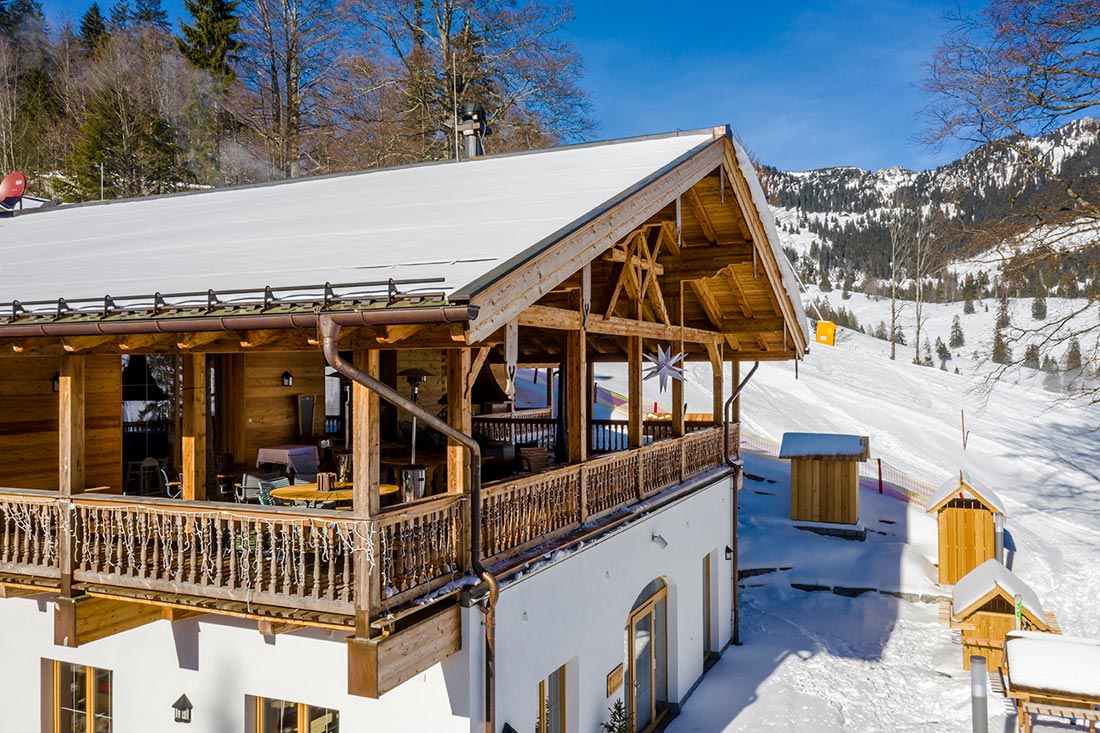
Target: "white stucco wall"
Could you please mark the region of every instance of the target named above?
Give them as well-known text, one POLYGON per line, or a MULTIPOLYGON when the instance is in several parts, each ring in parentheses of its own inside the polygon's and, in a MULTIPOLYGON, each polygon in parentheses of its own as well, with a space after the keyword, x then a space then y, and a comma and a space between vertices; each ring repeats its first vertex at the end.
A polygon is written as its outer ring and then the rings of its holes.
MULTIPOLYGON (((265 640, 252 622, 210 615, 173 623, 160 621, 74 649, 53 646, 53 604, 41 597, 0 600, 0 706, 4 711, 3 731, 30 733, 44 730, 42 659, 56 659, 111 670, 114 674, 114 732, 244 733, 253 712, 246 696, 258 695, 337 709, 341 715, 341 730, 421 733, 482 731, 483 614, 477 609, 463 609, 463 651, 374 701, 347 695, 347 662, 344 635, 308 629, 265 640), (171 705, 183 693, 194 704, 194 722, 188 728, 173 723, 171 705)), ((624 660, 624 630, 633 601, 646 584, 659 575, 669 583, 669 698, 680 702, 703 671, 702 557, 712 552, 712 618, 716 649, 730 640, 731 568, 722 551, 730 539, 730 479, 724 479, 613 533, 502 588, 497 614, 497 729, 508 722, 524 733, 535 718, 537 682, 568 662, 566 685, 568 731, 596 731, 612 701, 605 697, 606 675, 624 660), (669 544, 662 550, 650 540, 656 532, 669 544)))

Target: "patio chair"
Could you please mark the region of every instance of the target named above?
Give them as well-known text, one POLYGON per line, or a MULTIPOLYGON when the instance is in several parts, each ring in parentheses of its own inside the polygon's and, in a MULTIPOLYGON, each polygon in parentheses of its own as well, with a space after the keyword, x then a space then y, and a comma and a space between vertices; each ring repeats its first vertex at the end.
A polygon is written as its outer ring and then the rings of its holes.
POLYGON ((276 473, 247 472, 242 475, 241 482, 235 486, 235 498, 238 503, 249 503, 259 499, 260 481, 268 481, 280 478, 280 474, 276 473))
POLYGON ((307 455, 296 455, 289 458, 289 466, 294 484, 298 484, 315 483, 320 469, 317 461, 313 456, 307 455))
POLYGON ((161 467, 159 460, 152 457, 147 457, 140 463, 139 488, 139 494, 143 496, 148 495, 157 495, 167 488, 162 486, 161 467))
POLYGON ((182 476, 178 476, 176 481, 172 481, 169 476, 167 469, 161 468, 160 473, 165 493, 168 498, 175 499, 179 498, 182 493, 182 476))
POLYGON ((258 500, 261 505, 272 506, 280 504, 271 495, 270 490, 290 486, 289 478, 283 477, 272 480, 263 480, 259 481, 258 494, 258 500))

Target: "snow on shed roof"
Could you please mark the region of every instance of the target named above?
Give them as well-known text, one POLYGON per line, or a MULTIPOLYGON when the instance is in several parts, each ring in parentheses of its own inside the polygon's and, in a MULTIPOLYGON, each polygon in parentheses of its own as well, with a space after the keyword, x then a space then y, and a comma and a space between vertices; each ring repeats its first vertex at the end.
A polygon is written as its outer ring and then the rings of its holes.
POLYGON ((1039 632, 1011 631, 1007 635, 1005 650, 1010 687, 1059 693, 1063 696, 1084 698, 1100 701, 1100 640, 1039 632))
MULTIPOLYGON (((120 296, 199 291, 259 290, 328 282, 353 283, 439 277, 439 281, 400 290, 457 293, 541 241, 573 227, 594 210, 658 172, 714 142, 713 130, 483 158, 458 164, 450 162, 308 179, 278 184, 69 207, 0 221, 0 302, 99 299, 110 293, 122 307, 120 296)), ((787 266, 777 238, 772 243, 786 275, 787 266)), ((797 290, 790 290, 792 302, 800 313, 797 290)))
POLYGON ((974 498, 982 502, 996 513, 1006 514, 1002 500, 990 488, 975 480, 966 470, 960 470, 959 476, 953 476, 941 485, 939 489, 930 497, 926 505, 928 514, 936 512, 957 493, 969 494, 974 498))
POLYGON ((784 433, 779 458, 845 458, 862 461, 869 457, 869 438, 865 436, 842 434, 808 433, 784 433))
POLYGON ((1046 625, 1045 612, 1038 597, 1032 589, 1017 576, 996 560, 989 559, 968 573, 954 585, 952 600, 952 613, 957 617, 962 616, 991 591, 999 586, 1011 600, 1019 593, 1024 608, 1037 620, 1046 625))

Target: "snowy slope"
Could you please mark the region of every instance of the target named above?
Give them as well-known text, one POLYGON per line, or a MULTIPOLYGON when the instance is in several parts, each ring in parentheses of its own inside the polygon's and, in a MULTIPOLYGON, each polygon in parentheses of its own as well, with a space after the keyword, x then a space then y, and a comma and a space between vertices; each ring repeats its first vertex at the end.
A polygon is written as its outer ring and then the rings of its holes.
MULTIPOLYGON (((842 731, 916 730, 969 731, 969 681, 961 666, 961 650, 950 630, 938 623, 935 599, 951 592, 935 583, 935 523, 921 508, 867 492, 861 496, 861 521, 873 532, 865 544, 799 533, 789 523, 789 472, 784 462, 748 455, 747 472, 762 480, 747 480, 741 503, 741 567, 771 571, 744 580, 742 647, 728 651, 697 690, 669 731, 837 730, 842 731), (836 587, 876 589, 851 599, 828 590, 836 587), (825 590, 797 590, 792 584, 825 590)), ((869 435, 872 453, 935 485, 963 468, 998 492, 1006 506, 1010 567, 1057 616, 1065 633, 1100 638, 1100 615, 1094 610, 1100 579, 1100 451, 1096 450, 1100 408, 1070 404, 1022 370, 995 384, 982 377, 989 367, 966 353, 975 348, 987 354, 997 306, 962 318, 967 344, 947 365, 951 372, 913 365, 911 346, 891 362, 888 343, 840 328, 836 347, 814 346, 796 376, 793 363, 763 364, 746 390, 741 412, 745 429, 776 440, 789 431, 831 432, 869 435), (969 437, 964 451, 959 417, 964 409, 969 437)), ((691 363, 688 368, 687 401, 709 404, 710 366, 691 363)), ((890 302, 855 295, 843 304, 872 325, 887 316, 890 302)), ((928 336, 946 338, 959 305, 929 307, 928 336)), ((600 366, 601 386, 625 393, 625 369, 600 366)), ((998 698, 990 698, 993 729, 1012 729, 998 698)), ((1012 303, 1013 322, 1030 322, 1030 300, 1012 303)), ((1049 299, 1051 315, 1074 304, 1049 299)))

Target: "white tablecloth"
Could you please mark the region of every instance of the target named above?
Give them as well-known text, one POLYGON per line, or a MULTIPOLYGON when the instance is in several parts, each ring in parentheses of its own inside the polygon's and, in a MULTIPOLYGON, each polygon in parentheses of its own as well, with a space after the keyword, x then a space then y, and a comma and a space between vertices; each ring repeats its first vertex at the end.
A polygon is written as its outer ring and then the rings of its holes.
POLYGON ((301 445, 287 444, 262 447, 258 450, 256 462, 257 466, 264 464, 280 464, 289 467, 292 456, 310 456, 316 463, 319 457, 317 447, 313 445, 301 445))

